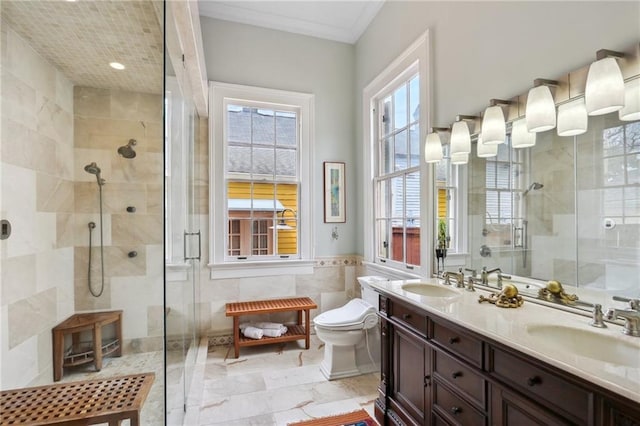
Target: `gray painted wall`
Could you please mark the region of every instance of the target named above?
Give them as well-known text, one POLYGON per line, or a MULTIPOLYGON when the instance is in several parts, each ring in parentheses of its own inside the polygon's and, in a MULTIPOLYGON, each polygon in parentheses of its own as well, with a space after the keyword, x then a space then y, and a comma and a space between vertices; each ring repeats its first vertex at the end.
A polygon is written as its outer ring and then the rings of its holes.
MULTIPOLYGON (((640 2, 615 2, 611 1, 591 2, 423 2, 392 1, 385 4, 356 45, 356 141, 362 140, 362 114, 360 109, 363 88, 425 31, 429 28, 433 78, 432 126, 449 126, 458 114, 473 114, 483 111, 491 98, 507 99, 528 91, 535 78, 554 78, 587 65, 595 59, 595 52, 600 49, 625 50, 640 40, 640 2)), ((357 188, 363 188, 362 142, 358 142, 355 147, 357 188)), ((363 232, 369 232, 358 226, 357 233, 357 253, 363 254, 363 232)), ((365 209, 360 207, 355 218, 356 223, 361 223, 365 209)))
POLYGON ((315 94, 315 148, 312 154, 315 180, 312 188, 317 195, 313 207, 316 256, 329 256, 355 253, 357 245, 356 232, 358 226, 356 220, 357 203, 355 151, 355 116, 357 105, 354 98, 355 56, 353 45, 208 18, 201 16, 201 24, 208 79, 223 82, 310 93, 315 94), (342 161, 346 162, 347 198, 347 220, 345 224, 325 224, 323 220, 323 161, 342 161), (331 239, 331 229, 337 225, 340 237, 337 241, 331 239))

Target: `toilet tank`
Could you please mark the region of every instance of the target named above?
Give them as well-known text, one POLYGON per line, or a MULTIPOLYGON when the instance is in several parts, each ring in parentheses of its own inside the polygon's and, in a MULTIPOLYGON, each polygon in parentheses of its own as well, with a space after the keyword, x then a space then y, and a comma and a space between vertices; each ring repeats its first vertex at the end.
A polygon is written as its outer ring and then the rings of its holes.
POLYGON ((387 279, 383 277, 375 276, 363 276, 357 278, 361 288, 361 298, 370 304, 375 307, 376 310, 379 310, 379 294, 370 287, 368 283, 375 281, 387 281, 387 279))

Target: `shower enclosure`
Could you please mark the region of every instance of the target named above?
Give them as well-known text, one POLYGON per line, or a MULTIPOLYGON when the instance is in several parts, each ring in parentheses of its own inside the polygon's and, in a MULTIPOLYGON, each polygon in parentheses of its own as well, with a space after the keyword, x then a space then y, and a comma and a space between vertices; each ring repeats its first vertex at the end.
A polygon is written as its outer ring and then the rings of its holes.
MULTIPOLYGON (((189 405, 189 394, 198 345, 198 328, 197 293, 199 289, 201 252, 200 211, 196 189, 200 171, 197 159, 202 157, 199 148, 207 143, 198 143, 200 124, 193 100, 192 90, 184 69, 183 56, 173 25, 167 27, 165 49, 164 120, 165 186, 165 336, 167 381, 166 404, 166 417, 168 425, 182 425, 189 405)), ((172 8, 168 3, 166 9, 167 22, 172 22, 173 17, 172 8)))

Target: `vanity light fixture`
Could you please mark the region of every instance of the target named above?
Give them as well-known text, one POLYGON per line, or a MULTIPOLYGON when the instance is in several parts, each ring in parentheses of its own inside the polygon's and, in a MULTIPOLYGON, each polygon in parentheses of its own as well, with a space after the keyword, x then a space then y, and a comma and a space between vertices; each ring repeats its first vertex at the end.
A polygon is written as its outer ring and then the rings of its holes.
POLYGON ((534 133, 546 131, 552 129, 556 126, 556 114, 555 103, 551 92, 549 86, 553 86, 557 87, 560 84, 556 80, 536 79, 534 82, 534 87, 529 90, 527 100, 525 114, 527 130, 534 133))
POLYGON ((442 144, 438 132, 443 131, 450 131, 449 128, 436 127, 432 127, 430 132, 427 136, 425 142, 425 162, 430 163, 437 163, 443 159, 443 155, 442 144))
POLYGON ((118 62, 112 62, 108 64, 113 68, 117 70, 124 70, 125 68, 126 67, 122 64, 118 62))
POLYGON ((497 156, 498 144, 484 144, 482 141, 482 137, 480 134, 478 137, 476 146, 477 150, 477 157, 482 158, 494 157, 497 156))
POLYGON ((501 105, 507 105, 511 104, 511 101, 495 99, 490 99, 490 106, 485 111, 483 116, 481 133, 483 142, 486 145, 495 145, 504 143, 506 135, 506 126, 504 114, 501 105))
POLYGON ((512 123, 511 140, 511 144, 514 149, 533 147, 536 143, 536 133, 528 131, 526 119, 517 119, 512 123))
POLYGON ((597 60, 590 65, 587 77, 585 92, 585 99, 586 109, 589 116, 601 115, 616 111, 620 109, 624 106, 625 98, 625 90, 623 77, 616 58, 622 58, 626 55, 621 52, 617 52, 603 49, 596 53, 597 60))
POLYGON ((575 100, 562 104, 558 106, 557 125, 557 134, 560 136, 573 136, 582 134, 587 131, 588 121, 588 116, 583 97, 575 100))
POLYGON ((625 86, 625 104, 623 108, 619 110, 619 119, 622 121, 631 121, 640 120, 640 76, 627 82, 625 86))
POLYGON ((452 158, 456 154, 462 154, 464 153, 469 154, 471 151, 471 139, 469 127, 466 122, 467 120, 471 121, 481 118, 477 116, 463 115, 458 115, 456 118, 456 122, 452 124, 451 132, 450 151, 452 158))

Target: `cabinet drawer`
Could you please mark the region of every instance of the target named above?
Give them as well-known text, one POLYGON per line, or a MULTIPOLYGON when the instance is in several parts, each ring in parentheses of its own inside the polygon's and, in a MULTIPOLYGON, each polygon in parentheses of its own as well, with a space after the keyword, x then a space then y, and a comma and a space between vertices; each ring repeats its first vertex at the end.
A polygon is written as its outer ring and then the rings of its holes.
POLYGON ((434 352, 434 372, 439 379, 446 382, 480 407, 484 409, 486 405, 486 390, 485 380, 477 373, 443 352, 436 350, 434 352))
POLYGON ((565 378, 544 368, 501 349, 491 348, 489 358, 488 373, 512 387, 557 413, 561 413, 577 423, 586 424, 593 418, 594 396, 591 392, 570 382, 565 378))
POLYGON ((391 305, 391 317, 397 321, 407 326, 421 335, 426 337, 427 323, 427 316, 407 306, 394 301, 391 305))
POLYGON ((482 342, 476 338, 455 328, 443 325, 433 320, 433 325, 432 340, 453 353, 461 357, 473 365, 482 368, 482 342))
POLYGON ((433 382, 433 410, 438 414, 444 417, 449 423, 467 426, 478 426, 485 425, 486 419, 484 415, 463 399, 449 390, 446 386, 440 383, 437 380, 433 382))

